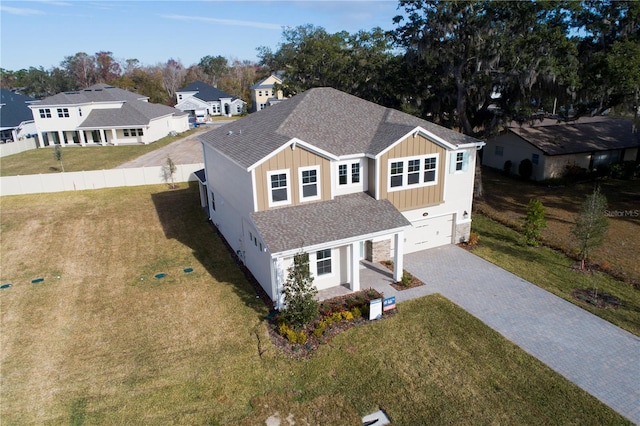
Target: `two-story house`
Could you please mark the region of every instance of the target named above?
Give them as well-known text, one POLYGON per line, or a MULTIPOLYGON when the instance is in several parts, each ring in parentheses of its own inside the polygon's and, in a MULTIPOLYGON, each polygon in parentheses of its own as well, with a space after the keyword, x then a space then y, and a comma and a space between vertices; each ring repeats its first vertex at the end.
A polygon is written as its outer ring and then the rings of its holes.
POLYGON ((180 133, 189 130, 188 115, 172 107, 148 102, 148 97, 104 84, 96 84, 86 89, 60 93, 30 104, 41 147, 52 145, 75 145, 79 146, 94 145, 147 144, 154 142, 173 132, 180 133))
POLYGON ((283 100, 283 95, 282 90, 276 90, 274 85, 283 83, 281 79, 275 75, 270 75, 270 76, 258 82, 251 87, 252 112, 256 112, 264 109, 269 106, 277 104, 283 100))
POLYGON ((177 102, 175 108, 188 113, 192 117, 196 118, 196 122, 206 122, 209 116, 233 116, 240 115, 246 112, 246 102, 235 96, 226 93, 201 81, 196 81, 188 85, 176 92, 177 102))
POLYGON ((392 259, 395 265, 394 279, 400 280, 404 253, 465 241, 469 238, 476 154, 484 142, 396 110, 383 107, 331 88, 313 88, 284 102, 201 135, 205 167, 201 185, 201 200, 211 220, 274 302, 277 308, 282 308, 282 289, 294 255, 302 251, 308 253, 315 285, 319 290, 346 284, 353 292, 360 289, 360 259, 376 261, 392 259))

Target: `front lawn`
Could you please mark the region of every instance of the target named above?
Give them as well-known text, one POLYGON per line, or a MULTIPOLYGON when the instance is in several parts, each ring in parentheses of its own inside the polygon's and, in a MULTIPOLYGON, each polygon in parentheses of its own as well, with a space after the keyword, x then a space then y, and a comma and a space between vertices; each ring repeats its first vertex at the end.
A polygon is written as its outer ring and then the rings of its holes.
POLYGON ((318 348, 309 359, 291 359, 271 343, 265 318, 269 310, 256 294, 206 220, 200 205, 197 185, 182 184, 177 190, 168 190, 165 185, 2 197, 0 215, 1 283, 13 285, 0 290, 0 417, 3 425, 46 424, 213 424, 254 425, 278 418, 286 425, 289 417, 298 424, 361 424, 360 417, 382 407, 397 425, 436 424, 566 424, 597 425, 630 424, 625 419, 539 362, 452 303, 437 295, 399 304, 396 316, 350 329, 318 348))

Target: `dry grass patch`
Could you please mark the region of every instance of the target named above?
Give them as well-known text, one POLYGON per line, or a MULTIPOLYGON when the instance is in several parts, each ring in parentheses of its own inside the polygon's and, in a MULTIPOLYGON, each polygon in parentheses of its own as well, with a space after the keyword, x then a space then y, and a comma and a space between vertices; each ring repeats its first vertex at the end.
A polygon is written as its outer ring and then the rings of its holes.
POLYGON ((609 227, 604 244, 592 252, 592 261, 629 280, 640 284, 640 268, 637 259, 640 248, 640 215, 625 215, 621 212, 639 211, 640 207, 640 184, 636 181, 606 179, 595 182, 583 182, 565 186, 549 187, 531 182, 526 182, 514 177, 506 177, 495 170, 483 168, 484 198, 475 202, 473 207, 506 224, 517 227, 522 224, 528 202, 532 199, 539 199, 545 207, 548 227, 542 231, 544 242, 569 252, 574 251, 577 247, 570 229, 574 224, 582 203, 593 190, 595 184, 600 185, 601 191, 608 199, 608 210, 612 213, 609 218, 609 227), (620 212, 619 216, 614 212, 620 212))

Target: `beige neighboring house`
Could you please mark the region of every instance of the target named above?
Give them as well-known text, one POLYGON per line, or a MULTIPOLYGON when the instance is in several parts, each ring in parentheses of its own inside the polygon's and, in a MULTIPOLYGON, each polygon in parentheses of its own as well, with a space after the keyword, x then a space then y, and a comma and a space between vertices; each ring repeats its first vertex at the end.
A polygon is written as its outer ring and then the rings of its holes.
POLYGON ((199 172, 201 204, 207 209, 209 218, 279 309, 283 306, 282 289, 295 254, 303 251, 309 254, 311 271, 318 290, 344 285, 352 291, 360 290, 360 260, 394 260, 395 267, 394 279, 401 280, 403 254, 468 240, 470 232, 476 154, 484 142, 396 110, 386 108, 331 88, 313 88, 283 102, 200 135, 202 144, 205 168, 199 172))
POLYGON ((80 146, 95 145, 147 144, 154 142, 174 132, 179 133, 189 130, 188 114, 168 106, 148 102, 148 97, 104 84, 96 84, 86 89, 60 93, 28 105, 32 111, 39 140, 39 146, 59 145, 63 146, 70 145, 80 146))
POLYGON ((561 122, 549 118, 526 125, 512 123, 505 132, 488 140, 482 154, 482 165, 503 170, 506 162, 511 161, 511 173, 517 174, 520 162, 525 159, 531 160, 533 167, 532 179, 539 180, 562 177, 567 170, 567 166, 576 167, 591 171, 601 166, 606 166, 624 161, 637 161, 640 147, 640 132, 634 131, 632 119, 600 117, 586 117, 570 122, 561 122))
POLYGON ((269 77, 255 84, 251 88, 252 112, 256 112, 264 109, 269 106, 277 104, 283 100, 283 94, 281 90, 276 90, 274 86, 277 84, 282 84, 282 80, 274 75, 270 75, 269 77))

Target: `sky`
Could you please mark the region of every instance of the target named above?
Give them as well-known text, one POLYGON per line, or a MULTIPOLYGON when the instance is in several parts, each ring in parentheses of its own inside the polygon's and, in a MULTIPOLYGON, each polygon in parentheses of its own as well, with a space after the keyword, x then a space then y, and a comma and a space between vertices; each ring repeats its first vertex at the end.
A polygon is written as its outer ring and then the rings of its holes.
POLYGON ((265 46, 275 51, 282 40, 283 28, 312 24, 332 33, 344 30, 353 34, 360 30, 370 31, 374 26, 389 30, 394 28, 393 17, 400 13, 397 0, 326 1, 320 0, 281 1, 261 0, 246 1, 238 0, 217 1, 153 0, 128 1, 124 0, 32 0, 20 1, 0 0, 0 67, 12 71, 34 67, 48 69, 59 66, 65 57, 81 52, 91 55, 103 51, 111 52, 115 60, 137 59, 142 66, 164 63, 170 59, 178 60, 186 67, 196 64, 205 56, 222 56, 228 59, 258 61, 256 47, 265 46))

